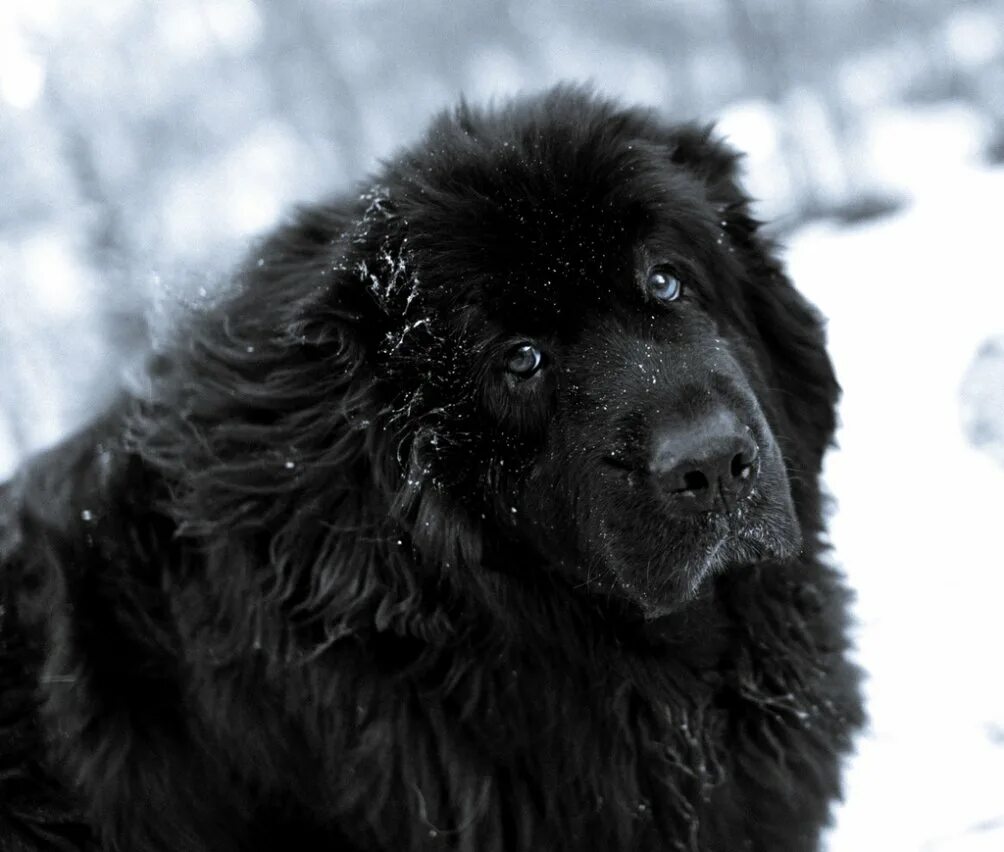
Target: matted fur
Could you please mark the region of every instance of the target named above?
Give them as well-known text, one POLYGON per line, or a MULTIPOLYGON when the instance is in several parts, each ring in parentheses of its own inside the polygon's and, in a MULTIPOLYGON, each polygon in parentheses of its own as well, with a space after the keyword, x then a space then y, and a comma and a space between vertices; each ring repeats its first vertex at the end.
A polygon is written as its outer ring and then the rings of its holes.
POLYGON ((125 397, 93 427, 31 462, 4 487, 0 627, 0 847, 4 849, 243 850, 813 850, 839 788, 840 762, 862 720, 857 672, 847 661, 846 592, 822 558, 819 469, 834 427, 836 388, 818 317, 791 286, 748 212, 732 152, 703 129, 671 125, 569 88, 491 111, 462 108, 438 118, 424 140, 386 165, 360 196, 304 210, 254 251, 219 304, 188 319, 151 365, 149 390, 125 397), (663 517, 661 504, 605 462, 611 451, 635 459, 665 408, 699 406, 700 394, 728 396, 747 415, 765 450, 759 492, 719 525, 729 534, 711 556, 699 545, 719 528, 663 517), (659 250, 693 271, 693 300, 660 315, 632 289, 639 259, 659 250), (498 369, 507 345, 523 336, 549 342, 549 371, 535 384, 515 384, 498 369))

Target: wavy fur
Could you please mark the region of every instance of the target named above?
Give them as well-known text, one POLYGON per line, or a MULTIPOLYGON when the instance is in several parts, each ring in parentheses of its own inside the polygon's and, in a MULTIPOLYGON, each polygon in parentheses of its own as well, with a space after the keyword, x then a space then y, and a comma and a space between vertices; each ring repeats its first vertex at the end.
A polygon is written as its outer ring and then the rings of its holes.
MULTIPOLYGON (((85 432, 30 463, 4 491, 0 630, 0 848, 217 851, 279 848, 369 850, 812 850, 839 789, 840 762, 862 720, 857 671, 847 662, 847 593, 822 557, 819 467, 833 431, 837 386, 824 350, 820 318, 794 291, 750 216, 735 174, 736 156, 704 129, 665 125, 572 88, 489 112, 463 107, 438 119, 422 143, 401 153, 360 197, 307 209, 252 252, 225 300, 189 320, 151 364, 148 391, 127 397, 85 432), (545 245, 537 280, 559 259, 577 274, 618 275, 613 245, 662 221, 670 216, 694 259, 735 288, 717 312, 730 365, 777 452, 804 544, 796 556, 770 557, 781 509, 770 507, 691 598, 656 620, 619 585, 593 528, 624 511, 595 490, 590 432, 576 432, 578 415, 602 436, 622 427, 564 379, 531 399, 506 393, 490 367, 505 348, 505 311, 531 316, 538 303, 493 294, 486 274, 536 240, 545 245)), ((612 352, 635 343, 613 307, 587 341, 594 387, 636 387, 609 367, 612 352)), ((655 520, 629 551, 677 547, 655 520)))

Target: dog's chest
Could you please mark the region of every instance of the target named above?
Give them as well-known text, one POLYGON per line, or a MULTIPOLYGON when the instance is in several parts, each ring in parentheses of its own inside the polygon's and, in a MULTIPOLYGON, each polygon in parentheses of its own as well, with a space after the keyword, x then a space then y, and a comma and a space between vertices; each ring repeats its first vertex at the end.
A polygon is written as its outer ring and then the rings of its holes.
POLYGON ((397 805, 410 813, 429 845, 462 835, 477 849, 567 849, 659 848, 658 838, 674 837, 694 846, 700 813, 712 799, 724 776, 726 721, 711 686, 693 674, 673 665, 599 669, 548 666, 539 661, 497 670, 490 688, 480 682, 477 695, 460 690, 442 704, 419 699, 413 704, 412 731, 398 742, 399 758, 392 763, 402 768, 397 805))
MULTIPOLYGON (((277 753, 288 753, 290 762, 279 784, 323 825, 337 825, 354 849, 514 849, 719 849, 718 838, 745 831, 753 779, 744 766, 769 767, 771 788, 786 789, 795 780, 781 753, 783 740, 813 735, 784 702, 810 706, 810 696, 789 694, 797 679, 774 668, 791 656, 773 656, 748 669, 752 646, 741 646, 743 666, 720 645, 694 643, 660 655, 621 652, 568 659, 540 653, 499 656, 451 653, 444 664, 415 677, 382 664, 377 678, 374 657, 341 657, 324 678, 288 679, 281 692, 284 706, 297 708, 294 724, 252 764, 275 763, 277 753)), ((227 744, 227 751, 247 751, 247 741, 227 744)), ((245 728, 262 729, 251 719, 245 728)))

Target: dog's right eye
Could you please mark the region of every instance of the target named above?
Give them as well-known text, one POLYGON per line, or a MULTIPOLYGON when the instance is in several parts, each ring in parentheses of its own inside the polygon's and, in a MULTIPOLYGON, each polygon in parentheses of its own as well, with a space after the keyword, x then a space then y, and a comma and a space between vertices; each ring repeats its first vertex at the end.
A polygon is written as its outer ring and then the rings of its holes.
POLYGON ((531 343, 524 343, 516 346, 508 351, 505 362, 507 371, 521 378, 528 378, 539 370, 543 361, 543 353, 531 343))
POLYGON ((660 301, 669 302, 678 299, 682 291, 682 284, 679 278, 670 269, 663 267, 658 267, 650 271, 646 283, 647 288, 650 294, 660 301))

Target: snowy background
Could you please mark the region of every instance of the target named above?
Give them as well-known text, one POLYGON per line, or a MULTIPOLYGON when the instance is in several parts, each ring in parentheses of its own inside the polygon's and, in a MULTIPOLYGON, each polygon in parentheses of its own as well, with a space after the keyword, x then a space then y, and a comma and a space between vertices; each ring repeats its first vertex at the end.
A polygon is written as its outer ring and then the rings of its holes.
POLYGON ((0 0, 0 476, 92 415, 140 357, 174 302, 204 299, 254 235, 272 226, 289 206, 345 188, 422 128, 431 113, 464 94, 479 100, 566 79, 592 79, 601 90, 679 117, 713 119, 747 156, 747 183, 785 246, 793 279, 829 317, 832 354, 845 391, 838 450, 828 456, 826 479, 839 504, 831 527, 836 556, 857 591, 858 655, 867 672, 871 725, 848 772, 848 794, 829 839, 831 852, 1004 851, 1004 424, 1004 216, 1004 1, 886 0, 466 0, 0 0))

